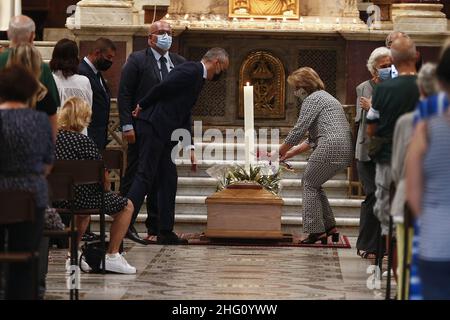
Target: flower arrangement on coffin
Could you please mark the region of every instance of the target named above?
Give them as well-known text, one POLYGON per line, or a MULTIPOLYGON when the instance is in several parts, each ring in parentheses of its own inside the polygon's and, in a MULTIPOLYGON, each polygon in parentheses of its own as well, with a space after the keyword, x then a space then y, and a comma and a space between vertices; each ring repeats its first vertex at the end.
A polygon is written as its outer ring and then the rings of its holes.
POLYGON ((275 195, 279 195, 281 188, 280 184, 281 180, 281 175, 283 171, 294 171, 288 163, 281 162, 279 166, 273 165, 271 161, 260 161, 259 156, 257 165, 250 165, 250 170, 248 171, 243 167, 239 165, 216 165, 210 168, 206 171, 210 176, 218 181, 217 190, 215 191, 220 191, 231 185, 239 183, 256 183, 260 185, 265 189, 275 195))

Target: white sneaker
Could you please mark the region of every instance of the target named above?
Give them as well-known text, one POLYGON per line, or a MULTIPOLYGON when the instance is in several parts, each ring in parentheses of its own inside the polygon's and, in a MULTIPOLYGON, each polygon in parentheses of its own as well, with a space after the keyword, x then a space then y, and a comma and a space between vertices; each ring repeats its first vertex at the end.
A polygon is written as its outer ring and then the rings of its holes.
POLYGON ((105 263, 105 267, 106 271, 123 274, 136 274, 136 268, 128 264, 126 260, 121 254, 117 253, 112 255, 108 254, 106 256, 105 263))
MULTIPOLYGON (((80 267, 85 271, 90 271, 92 270, 90 266, 87 263, 84 258, 81 261, 81 265, 80 267)), ((65 268, 66 266, 66 271, 69 272, 70 270, 71 265, 70 256, 70 252, 68 255, 68 259, 67 257, 66 262, 65 268)), ((77 260, 79 263, 79 259, 81 255, 81 251, 78 251, 78 260, 77 260)))

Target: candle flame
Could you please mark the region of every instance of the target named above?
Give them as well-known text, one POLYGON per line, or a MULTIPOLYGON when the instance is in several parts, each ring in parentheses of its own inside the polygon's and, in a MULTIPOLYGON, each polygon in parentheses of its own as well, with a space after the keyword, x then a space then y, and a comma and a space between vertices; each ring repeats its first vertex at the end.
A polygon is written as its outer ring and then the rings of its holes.
POLYGON ((250 82, 248 82, 247 81, 246 86, 250 86, 250 82))

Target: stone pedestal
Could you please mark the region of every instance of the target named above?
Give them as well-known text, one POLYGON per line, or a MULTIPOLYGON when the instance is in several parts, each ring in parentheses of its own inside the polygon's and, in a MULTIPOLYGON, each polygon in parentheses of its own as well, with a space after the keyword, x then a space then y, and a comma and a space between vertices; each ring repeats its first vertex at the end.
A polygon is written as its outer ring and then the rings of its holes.
POLYGON ((134 25, 133 13, 134 9, 132 0, 84 0, 77 3, 77 8, 75 14, 75 19, 74 23, 78 26, 93 25, 116 26, 129 25, 134 25))
POLYGON ((407 32, 422 32, 420 33, 428 32, 432 33, 445 32, 447 31, 447 20, 445 15, 442 11, 443 5, 441 4, 411 3, 392 4, 392 18, 395 30, 407 32))

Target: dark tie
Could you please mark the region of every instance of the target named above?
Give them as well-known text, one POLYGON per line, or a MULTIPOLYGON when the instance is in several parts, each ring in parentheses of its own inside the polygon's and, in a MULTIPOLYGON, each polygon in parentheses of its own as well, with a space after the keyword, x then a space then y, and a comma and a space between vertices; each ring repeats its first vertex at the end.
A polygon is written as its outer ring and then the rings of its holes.
POLYGON ((163 56, 159 59, 161 67, 161 72, 162 80, 165 80, 167 77, 169 73, 167 66, 167 59, 163 56))
POLYGON ((106 93, 106 89, 104 81, 102 76, 100 72, 98 72, 97 75, 99 81, 101 86, 104 90, 106 93))

